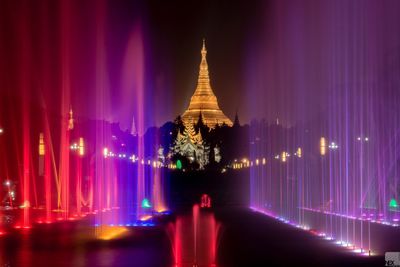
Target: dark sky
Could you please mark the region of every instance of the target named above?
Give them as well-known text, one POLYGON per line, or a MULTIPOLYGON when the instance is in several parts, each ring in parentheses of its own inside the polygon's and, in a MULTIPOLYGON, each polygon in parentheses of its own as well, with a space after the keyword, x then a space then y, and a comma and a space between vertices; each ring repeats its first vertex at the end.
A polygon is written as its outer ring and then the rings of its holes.
POLYGON ((138 75, 136 70, 126 70, 130 51, 138 52, 139 42, 143 42, 143 63, 140 72, 144 77, 146 125, 155 124, 159 125, 168 120, 172 120, 185 110, 196 85, 202 39, 206 37, 212 85, 222 108, 232 119, 236 110, 247 116, 242 96, 245 90, 243 72, 246 40, 253 34, 259 26, 262 10, 261 2, 250 5, 242 1, 74 1, 5 1, 0 3, 0 37, 2 41, 0 53, 3 59, 0 64, 2 93, 26 95, 23 90, 29 91, 33 102, 39 102, 39 95, 44 96, 47 107, 57 110, 61 103, 66 90, 70 92, 67 100, 79 116, 98 117, 98 106, 109 106, 104 108, 107 120, 120 121, 124 127, 130 127, 131 118, 134 111, 135 93, 124 85, 124 73, 132 72, 132 80, 138 75), (68 72, 69 89, 64 89, 62 77, 68 72), (107 101, 98 97, 99 91, 105 91, 107 101), (103 89, 99 89, 99 71, 102 76, 103 89), (21 84, 21 72, 25 72, 25 83, 21 84), (130 45, 132 38, 137 41, 130 45))
POLYGON ((315 0, 273 1, 128 1, 116 0, 26 1, 2 0, 0 4, 0 93, 4 102, 12 96, 22 97, 34 103, 41 103, 51 110, 64 112, 71 105, 78 116, 104 118, 119 122, 128 129, 138 106, 144 105, 145 126, 159 125, 185 111, 196 85, 202 38, 206 38, 212 87, 225 114, 232 118, 237 110, 243 122, 247 122, 252 118, 265 118, 271 121, 278 117, 287 125, 310 120, 317 114, 329 112, 331 93, 343 87, 361 89, 354 84, 378 84, 384 80, 388 67, 394 81, 399 56, 400 38, 400 1, 391 0, 319 1, 315 0), (138 89, 144 92, 143 101, 139 101, 138 89))

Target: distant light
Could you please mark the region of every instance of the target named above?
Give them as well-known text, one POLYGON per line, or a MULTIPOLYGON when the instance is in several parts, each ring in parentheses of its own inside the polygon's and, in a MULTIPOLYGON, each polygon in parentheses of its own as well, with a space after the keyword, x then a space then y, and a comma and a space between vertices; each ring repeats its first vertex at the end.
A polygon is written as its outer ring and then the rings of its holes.
POLYGON ((84 140, 81 136, 79 139, 79 155, 82 156, 83 156, 85 152, 84 144, 84 140))
POLYGON ((361 137, 357 137, 357 140, 360 141, 361 141, 361 137))
POLYGON ((369 141, 369 138, 367 137, 366 136, 364 140, 367 142, 369 141))
POLYGON ((389 203, 389 207, 392 208, 397 208, 398 206, 396 199, 392 198, 389 203))
POLYGON ((262 160, 262 164, 265 165, 266 163, 266 158, 263 158, 262 160))
POLYGON ((334 150, 338 149, 338 145, 334 142, 330 142, 332 143, 329 145, 329 148, 334 150))
POLYGON ((320 140, 320 153, 323 157, 326 153, 326 149, 327 149, 326 145, 326 141, 325 137, 321 137, 320 140))
POLYGON ((152 207, 149 200, 150 199, 144 198, 141 203, 141 207, 144 208, 150 208, 152 207))
POLYGON ((4 184, 7 186, 10 186, 11 184, 12 183, 8 180, 6 180, 4 184))
POLYGON ((19 207, 22 209, 29 208, 30 207, 30 203, 29 200, 25 200, 24 203, 19 207))
POLYGON ((106 159, 108 155, 108 148, 104 148, 103 150, 103 154, 106 159))
POLYGON ((286 162, 287 161, 287 157, 288 155, 285 151, 283 152, 282 152, 281 156, 281 160, 282 162, 286 162))
POLYGON ((302 151, 301 147, 298 147, 297 151, 296 152, 296 156, 299 158, 303 157, 302 156, 302 151))
POLYGON ((142 218, 141 216, 139 220, 142 221, 147 221, 153 218, 152 217, 151 215, 143 215, 142 218))
POLYGON ((4 129, 2 128, 0 128, 0 134, 4 133, 4 129))
POLYGON ((256 159, 256 165, 259 165, 259 159, 256 159))
POLYGON ((176 163, 176 168, 180 170, 181 168, 182 170, 182 162, 178 159, 176 163))
POLYGON ((45 154, 44 136, 43 133, 40 133, 39 138, 39 156, 44 156, 45 154))
POLYGON ((97 227, 100 227, 99 232, 98 238, 102 240, 111 240, 119 237, 129 230, 126 229, 126 228, 118 226, 98 226, 97 224, 97 227))

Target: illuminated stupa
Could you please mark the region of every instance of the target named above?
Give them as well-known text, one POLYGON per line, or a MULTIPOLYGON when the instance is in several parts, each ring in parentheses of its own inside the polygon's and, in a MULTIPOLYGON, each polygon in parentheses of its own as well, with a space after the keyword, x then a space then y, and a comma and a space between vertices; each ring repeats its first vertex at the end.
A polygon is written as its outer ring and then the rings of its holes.
POLYGON ((226 116, 219 107, 217 99, 210 85, 210 81, 207 61, 206 58, 207 51, 205 45, 205 41, 203 38, 203 46, 201 52, 202 58, 200 66, 198 81, 196 89, 192 97, 188 108, 182 116, 182 120, 186 123, 189 123, 191 121, 197 121, 197 120, 201 112, 203 119, 203 121, 208 127, 213 128, 218 124, 220 125, 225 124, 229 126, 233 125, 232 121, 226 116))

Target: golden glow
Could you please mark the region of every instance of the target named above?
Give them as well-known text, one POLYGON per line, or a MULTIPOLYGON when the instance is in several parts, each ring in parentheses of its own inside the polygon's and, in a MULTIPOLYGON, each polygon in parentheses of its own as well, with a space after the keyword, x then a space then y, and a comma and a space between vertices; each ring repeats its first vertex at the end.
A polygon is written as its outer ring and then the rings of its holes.
POLYGON ((96 229, 98 239, 105 240, 110 240, 118 238, 128 231, 127 228, 123 227, 115 226, 100 226, 99 229, 96 229))
MULTIPOLYGON (((150 215, 144 215, 140 217, 140 221, 147 221, 151 219, 153 217, 150 215)), ((164 210, 165 212, 165 209, 164 210)))
POLYGON ((256 165, 259 165, 259 159, 256 159, 256 165))
POLYGON ((84 140, 81 136, 79 139, 79 155, 82 156, 83 156, 85 152, 84 144, 84 140))
POLYGON ((298 147, 297 151, 296 152, 297 157, 301 158, 302 156, 302 151, 301 147, 298 147))
POLYGON ((266 163, 266 158, 263 158, 262 160, 262 164, 265 165, 266 163))
POLYGON ((205 123, 209 128, 214 128, 216 124, 222 124, 224 123, 229 126, 233 125, 232 121, 228 118, 225 115, 219 107, 217 99, 211 87, 210 82, 208 66, 206 57, 207 51, 205 45, 205 40, 203 40, 203 46, 201 52, 202 57, 200 65, 197 87, 192 97, 188 108, 182 116, 182 120, 186 123, 190 122, 192 120, 197 121, 197 120, 201 112, 202 115, 204 125, 205 123))
POLYGON ((74 128, 74 121, 72 107, 69 112, 68 128, 68 130, 73 130, 74 128))
POLYGON ((30 201, 29 200, 25 200, 21 206, 20 207, 21 209, 30 208, 30 201))
POLYGON ((159 213, 167 211, 167 208, 163 206, 159 206, 161 207, 157 207, 156 206, 155 211, 159 213))
POLYGON ((325 137, 321 137, 320 140, 320 153, 323 157, 326 153, 327 147, 326 143, 327 144, 325 137))
POLYGON ((104 148, 103 151, 103 155, 106 159, 108 156, 108 148, 104 148))
POLYGON ((39 140, 39 154, 40 156, 44 156, 45 155, 45 151, 44 138, 43 133, 40 133, 39 140))
POLYGON ((287 154, 284 150, 284 152, 282 152, 281 157, 282 162, 286 162, 287 160, 287 154))

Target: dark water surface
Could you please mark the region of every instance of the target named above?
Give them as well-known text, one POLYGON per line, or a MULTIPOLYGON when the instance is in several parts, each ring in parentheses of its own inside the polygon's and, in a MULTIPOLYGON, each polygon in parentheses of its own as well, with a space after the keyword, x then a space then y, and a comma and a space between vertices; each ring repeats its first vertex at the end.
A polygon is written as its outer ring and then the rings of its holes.
POLYGON ((226 208, 221 210, 209 211, 199 210, 171 217, 156 227, 148 228, 128 228, 128 232, 121 239, 105 240, 94 239, 94 231, 87 222, 72 222, 37 226, 29 230, 18 230, 0 237, 0 267, 7 266, 39 267, 44 266, 142 266, 166 266, 173 267, 177 263, 181 266, 220 266, 224 267, 239 266, 384 266, 384 258, 376 256, 372 257, 358 256, 327 241, 244 208, 226 208))

